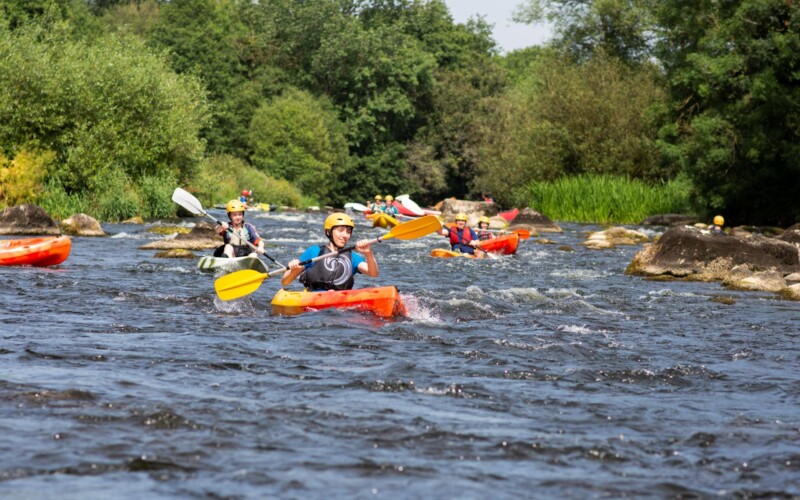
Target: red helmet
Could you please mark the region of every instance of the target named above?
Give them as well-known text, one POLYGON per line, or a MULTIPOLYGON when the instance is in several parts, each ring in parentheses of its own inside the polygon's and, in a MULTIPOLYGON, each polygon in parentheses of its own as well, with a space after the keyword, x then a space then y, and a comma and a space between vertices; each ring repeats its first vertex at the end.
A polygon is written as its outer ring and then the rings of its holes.
POLYGON ((252 193, 248 190, 244 190, 241 192, 242 196, 248 196, 252 193))

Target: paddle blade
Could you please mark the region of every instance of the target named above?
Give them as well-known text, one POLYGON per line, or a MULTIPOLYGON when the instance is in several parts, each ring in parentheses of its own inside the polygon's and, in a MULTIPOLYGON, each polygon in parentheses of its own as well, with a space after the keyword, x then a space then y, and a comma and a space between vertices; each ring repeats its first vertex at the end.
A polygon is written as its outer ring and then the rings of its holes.
POLYGON ((205 213, 201 204, 198 199, 183 189, 178 187, 175 190, 172 196, 172 201, 178 204, 190 212, 196 215, 204 215, 205 213))
POLYGON ((268 274, 259 272, 252 270, 243 270, 220 277, 216 280, 214 284, 216 292, 219 298, 223 300, 231 300, 245 296, 257 290, 260 286, 264 279, 268 277, 268 274))
POLYGON ((437 217, 430 215, 396 225, 388 233, 379 239, 383 240, 391 238, 396 238, 405 240, 414 239, 433 233, 441 229, 441 223, 437 217))
POLYGON ((367 206, 364 205, 359 203, 352 202, 350 203, 346 203, 344 206, 345 209, 350 209, 362 212, 369 210, 367 206))
POLYGON ((526 229, 517 229, 511 232, 518 234, 521 239, 528 239, 531 235, 530 231, 526 229))

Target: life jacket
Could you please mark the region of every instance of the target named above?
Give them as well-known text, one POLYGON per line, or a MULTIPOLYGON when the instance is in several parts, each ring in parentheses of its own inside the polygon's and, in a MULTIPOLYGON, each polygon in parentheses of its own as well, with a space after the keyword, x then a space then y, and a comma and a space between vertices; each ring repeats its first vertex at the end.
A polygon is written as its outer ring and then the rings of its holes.
POLYGON ((492 235, 490 231, 488 230, 478 230, 476 232, 479 240, 487 240, 492 239, 492 235))
MULTIPOLYGON (((304 270, 298 279, 308 290, 347 290, 352 289, 354 282, 354 275, 350 251, 327 257, 316 262, 310 267, 304 270)), ((327 245, 320 245, 320 256, 327 254, 332 253, 327 245)))
POLYGON ((228 230, 222 234, 225 244, 231 244, 234 250, 235 257, 239 257, 248 255, 253 251, 247 243, 248 241, 257 246, 261 240, 255 228, 252 224, 245 222, 241 228, 234 228, 229 225, 229 230, 233 232, 237 237, 235 244, 228 230))
POLYGON ((460 244, 468 246, 469 242, 472 241, 472 236, 469 227, 465 226, 462 232, 461 238, 459 238, 456 225, 449 228, 449 237, 451 245, 458 245, 460 244))

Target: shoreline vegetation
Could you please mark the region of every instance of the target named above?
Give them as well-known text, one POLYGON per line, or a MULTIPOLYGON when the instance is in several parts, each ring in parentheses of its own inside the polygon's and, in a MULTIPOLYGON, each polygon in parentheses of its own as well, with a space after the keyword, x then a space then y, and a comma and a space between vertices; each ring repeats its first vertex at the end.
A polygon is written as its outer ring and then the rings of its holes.
MULTIPOLYGON (((740 0, 727 8, 715 4, 686 6, 672 0, 635 7, 637 15, 609 16, 591 4, 576 18, 567 0, 548 1, 556 35, 549 43, 501 55, 484 19, 456 24, 442 0, 358 1, 357 8, 336 0, 250 2, 243 0, 158 1, 154 0, 7 0, 0 5, 0 208, 33 202, 58 219, 82 212, 105 222, 173 217, 177 213, 169 193, 182 185, 209 207, 226 202, 247 188, 258 202, 299 208, 361 202, 378 195, 405 193, 427 207, 445 198, 478 199, 486 192, 502 207, 532 208, 555 220, 602 223, 635 223, 658 213, 685 213, 709 220, 717 213, 733 224, 789 226, 800 220, 800 128, 800 101, 792 68, 800 65, 796 6, 778 3, 762 10, 756 0, 740 0), (739 42, 728 51, 715 50, 732 38, 739 42), (606 30, 600 17, 620 23, 606 30), (657 40, 642 39, 648 33, 659 33, 657 40)), ((516 22, 537 22, 539 0, 521 0, 516 22)), ((613 1, 602 8, 624 12, 628 4, 613 1)))

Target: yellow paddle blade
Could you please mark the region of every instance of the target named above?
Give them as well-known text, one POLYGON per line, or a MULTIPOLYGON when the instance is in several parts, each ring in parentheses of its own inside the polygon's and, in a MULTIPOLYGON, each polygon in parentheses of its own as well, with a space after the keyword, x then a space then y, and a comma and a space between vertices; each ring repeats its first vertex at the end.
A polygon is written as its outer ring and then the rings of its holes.
POLYGON ((437 231, 441 229, 441 223, 438 218, 432 215, 429 215, 398 224, 394 227, 385 235, 379 239, 383 240, 391 238, 396 238, 406 240, 419 238, 437 231))
POLYGON ((252 270, 242 270, 221 277, 216 280, 214 284, 216 292, 219 298, 223 300, 232 300, 249 294, 257 290, 264 279, 268 277, 268 274, 259 272, 252 270))

